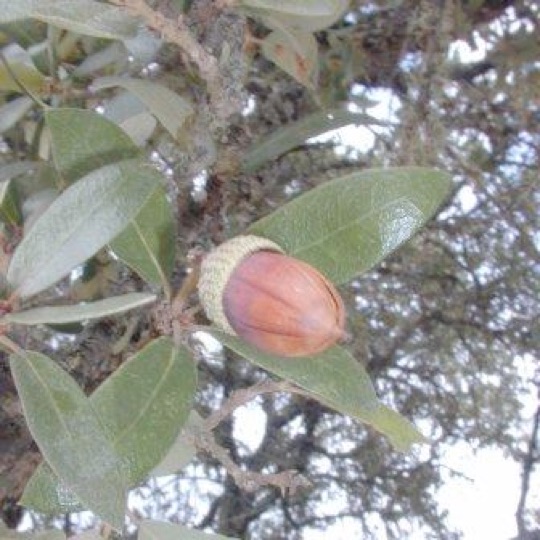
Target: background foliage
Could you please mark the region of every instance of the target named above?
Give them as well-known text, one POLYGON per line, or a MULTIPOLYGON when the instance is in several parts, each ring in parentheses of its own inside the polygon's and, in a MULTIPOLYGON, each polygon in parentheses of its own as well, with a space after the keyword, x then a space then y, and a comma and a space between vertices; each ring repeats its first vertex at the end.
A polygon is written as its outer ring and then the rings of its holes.
MULTIPOLYGON (((72 492, 113 525, 121 526, 124 490, 148 477, 147 455, 166 455, 151 476, 182 472, 139 488, 129 504, 141 538, 202 537, 194 528, 238 539, 307 538, 307 529, 324 529, 342 520, 376 538, 406 538, 414 529, 434 538, 456 538, 435 495, 450 473, 443 465, 445 448, 462 440, 474 448, 498 447, 523 465, 522 490, 516 514, 519 538, 530 538, 539 527, 539 510, 527 502, 529 486, 538 458, 538 408, 532 418, 521 416, 522 402, 540 383, 537 364, 539 264, 538 240, 539 86, 538 5, 526 0, 441 2, 316 0, 303 2, 174 0, 93 2, 89 0, 0 1, 1 44, 0 85, 2 268, 6 293, 3 348, 35 351, 12 356, 12 376, 7 352, 0 359, 0 503, 3 522, 12 529, 21 521, 22 503, 44 513, 30 513, 36 530, 61 526, 70 535, 94 524, 71 513, 80 507, 72 492), (335 411, 329 399, 314 400, 202 335, 182 331, 205 321, 192 288, 199 254, 248 228, 284 242, 292 251, 325 268, 340 285, 349 310, 350 344, 331 352, 355 372, 354 384, 364 384, 365 396, 375 395, 418 427, 430 442, 411 453, 398 453, 380 433, 335 411), (391 176, 375 171, 369 193, 400 200, 399 177, 404 174, 405 195, 427 209, 416 224, 407 205, 377 219, 393 225, 391 239, 403 241, 444 202, 439 214, 415 238, 391 254, 380 244, 363 267, 347 242, 327 241, 344 259, 334 269, 317 254, 303 254, 301 231, 287 213, 307 219, 340 192, 336 187, 362 170, 404 166, 391 176), (408 183, 436 167, 452 176, 450 197, 442 179, 438 193, 408 183), (261 441, 241 436, 246 417, 233 411, 253 399, 261 441), (355 147, 344 147, 340 138, 309 139, 348 124, 357 126, 355 147), (87 476, 107 464, 110 500, 103 500, 87 476), (56 455, 57 430, 38 435, 48 469, 27 429, 69 427, 56 455), (461 57, 455 42, 486 50, 478 61, 461 57), (148 426, 154 426, 159 436, 147 441, 148 426), (63 520, 45 517, 61 508, 63 520), (83 312, 65 305, 86 302, 83 312), (285 203, 306 191, 303 202, 285 203), (25 421, 13 382, 24 402, 25 421), (55 474, 68 484, 59 489, 55 474), (197 374, 190 349, 197 352, 197 374), (41 381, 55 380, 54 391, 41 381)), ((349 238, 370 239, 376 219, 353 224, 349 238)), ((281 375, 275 359, 258 358, 257 364, 281 375)), ((360 195, 340 199, 338 218, 348 202, 368 200, 360 195)), ((228 344, 242 355, 243 344, 228 344)), ((1 539, 15 534, 0 528, 1 539)))

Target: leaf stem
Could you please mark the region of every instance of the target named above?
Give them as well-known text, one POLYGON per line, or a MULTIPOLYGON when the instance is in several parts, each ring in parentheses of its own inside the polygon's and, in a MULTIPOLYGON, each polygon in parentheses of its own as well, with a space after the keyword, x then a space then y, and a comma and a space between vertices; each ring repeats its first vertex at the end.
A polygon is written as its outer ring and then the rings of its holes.
POLYGON ((0 334, 0 347, 4 348, 9 354, 13 354, 24 355, 25 351, 17 344, 4 334, 0 334))

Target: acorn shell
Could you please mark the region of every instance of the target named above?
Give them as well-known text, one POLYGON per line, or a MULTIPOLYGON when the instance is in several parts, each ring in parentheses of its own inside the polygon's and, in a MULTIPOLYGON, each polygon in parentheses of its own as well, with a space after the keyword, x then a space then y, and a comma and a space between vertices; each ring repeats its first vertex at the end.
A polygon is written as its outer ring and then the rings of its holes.
POLYGON ((314 268, 304 262, 284 254, 278 245, 266 239, 254 236, 240 236, 221 245, 205 258, 202 265, 199 286, 200 298, 207 315, 217 326, 231 334, 237 335, 263 351, 281 356, 296 357, 317 354, 337 342, 344 334, 345 311, 342 299, 332 283, 314 268))
POLYGON ((283 252, 279 245, 267 239, 252 235, 246 235, 233 238, 222 244, 209 253, 202 261, 198 287, 199 297, 207 317, 221 329, 236 336, 236 333, 229 323, 225 314, 223 304, 223 292, 228 281, 237 265, 247 256, 261 250, 268 250, 278 252, 283 252))
POLYGON ((337 342, 344 334, 345 310, 340 296, 332 284, 314 268, 300 260, 279 253, 268 251, 259 251, 246 257, 236 268, 226 285, 223 296, 224 311, 229 323, 240 337, 264 351, 276 355, 290 357, 310 356, 322 352, 337 342))

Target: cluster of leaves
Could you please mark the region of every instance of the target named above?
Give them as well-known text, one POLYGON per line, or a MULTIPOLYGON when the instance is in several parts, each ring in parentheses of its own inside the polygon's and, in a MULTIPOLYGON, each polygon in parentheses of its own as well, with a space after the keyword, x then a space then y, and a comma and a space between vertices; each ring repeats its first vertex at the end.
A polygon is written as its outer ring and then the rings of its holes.
MULTIPOLYGON (((175 261, 174 216, 162 176, 140 151, 141 129, 151 132, 157 121, 174 139, 193 110, 188 101, 164 87, 145 79, 109 76, 92 80, 93 92, 120 86, 145 107, 134 124, 119 126, 95 111, 66 107, 46 93, 47 79, 28 50, 9 45, 3 52, 4 70, 0 75, 0 88, 6 92, 27 94, 7 101, 0 112, 4 132, 20 122, 33 107, 42 122, 38 135, 41 161, 4 165, 0 206, 7 241, 13 241, 19 230, 23 235, 10 258, 7 271, 3 345, 12 349, 10 364, 27 423, 46 461, 31 477, 21 501, 25 506, 54 514, 85 506, 118 530, 123 527, 127 492, 158 468, 187 421, 197 386, 195 361, 179 335, 154 339, 132 356, 89 397, 55 361, 39 352, 24 350, 7 338, 12 327, 75 323, 114 315, 157 301, 154 293, 130 293, 81 304, 48 306, 39 301, 26 310, 27 301, 51 287, 107 246, 119 259, 171 301, 170 280, 175 261), (33 214, 25 215, 25 203, 35 197, 47 200, 33 214)), ((353 173, 316 189, 253 225, 250 231, 278 242, 288 253, 309 262, 339 284, 374 266, 410 237, 431 217, 448 192, 449 180, 445 174, 428 169, 410 168, 353 173)), ((325 405, 369 424, 389 437, 397 449, 404 450, 421 437, 415 428, 395 412, 379 402, 365 370, 345 349, 337 346, 316 357, 292 361, 263 354, 237 339, 209 327, 208 331, 241 356, 291 382, 325 405)), ((245 2, 244 9, 274 29, 261 45, 263 53, 308 87, 314 89, 313 35, 302 28, 308 23, 310 32, 328 26, 343 14, 348 2, 320 2, 319 10, 286 3, 245 2)), ((47 1, 1 5, 0 22, 6 24, 31 19, 68 31, 57 45, 68 55, 67 39, 77 42, 80 35, 116 40, 131 37, 136 30, 133 17, 122 9, 91 1, 47 1)), ((165 538, 184 529, 143 522, 140 534, 165 538)), ((275 143, 264 143, 248 155, 245 166, 252 169, 262 151, 267 159, 280 152, 275 143)), ((66 78, 71 83, 88 69, 88 59, 66 78)), ((189 444, 184 433, 180 446, 189 444)))

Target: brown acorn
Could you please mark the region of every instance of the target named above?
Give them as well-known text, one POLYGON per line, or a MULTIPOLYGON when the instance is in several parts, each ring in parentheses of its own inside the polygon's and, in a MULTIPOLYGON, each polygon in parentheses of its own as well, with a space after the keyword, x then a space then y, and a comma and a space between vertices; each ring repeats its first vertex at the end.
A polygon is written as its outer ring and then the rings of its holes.
POLYGON ((286 357, 298 357, 314 355, 327 349, 344 336, 345 311, 342 299, 332 283, 327 280, 321 273, 306 263, 284 254, 278 245, 266 239, 254 236, 240 236, 226 242, 210 253, 202 263, 199 290, 201 302, 209 318, 221 329, 238 336, 265 352, 286 357))

